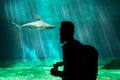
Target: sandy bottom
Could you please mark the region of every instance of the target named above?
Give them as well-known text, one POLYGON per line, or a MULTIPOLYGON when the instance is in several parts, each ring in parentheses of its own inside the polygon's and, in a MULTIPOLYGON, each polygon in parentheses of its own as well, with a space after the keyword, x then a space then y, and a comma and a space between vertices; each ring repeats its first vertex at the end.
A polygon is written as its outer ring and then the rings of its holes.
MULTIPOLYGON (((51 74, 50 76, 50 70, 52 66, 50 65, 44 65, 44 63, 38 65, 26 66, 24 65, 23 67, 22 63, 19 63, 19 66, 18 64, 10 67, 4 67, 6 68, 2 67, 0 69, 0 80, 61 80, 61 78, 52 76, 51 74)), ((106 70, 100 69, 100 65, 99 67, 98 76, 97 80, 120 80, 120 70, 106 70)))

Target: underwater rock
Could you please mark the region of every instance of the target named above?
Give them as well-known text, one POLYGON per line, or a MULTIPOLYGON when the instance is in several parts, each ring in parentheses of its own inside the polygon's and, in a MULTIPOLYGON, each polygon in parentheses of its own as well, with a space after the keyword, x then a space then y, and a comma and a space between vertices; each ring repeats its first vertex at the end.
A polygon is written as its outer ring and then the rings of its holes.
POLYGON ((120 69, 120 59, 114 59, 112 60, 108 63, 102 67, 100 68, 103 69, 120 69))

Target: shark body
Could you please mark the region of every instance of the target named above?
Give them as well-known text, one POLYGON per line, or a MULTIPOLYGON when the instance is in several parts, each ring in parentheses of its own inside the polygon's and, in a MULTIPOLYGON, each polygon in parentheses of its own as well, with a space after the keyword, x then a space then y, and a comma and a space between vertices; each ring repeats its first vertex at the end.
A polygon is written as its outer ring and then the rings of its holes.
POLYGON ((16 22, 10 22, 13 24, 17 27, 21 29, 29 29, 27 30, 35 29, 52 29, 56 27, 46 22, 42 21, 39 17, 38 15, 37 18, 36 16, 37 21, 32 22, 21 25, 21 26, 15 23, 16 22))

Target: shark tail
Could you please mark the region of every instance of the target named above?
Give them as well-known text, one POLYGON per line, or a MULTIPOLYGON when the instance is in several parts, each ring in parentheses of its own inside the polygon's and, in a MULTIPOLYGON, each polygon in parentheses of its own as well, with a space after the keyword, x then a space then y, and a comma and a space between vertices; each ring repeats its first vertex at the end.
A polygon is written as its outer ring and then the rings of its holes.
POLYGON ((14 22, 11 22, 12 24, 19 28, 20 28, 22 27, 14 22))

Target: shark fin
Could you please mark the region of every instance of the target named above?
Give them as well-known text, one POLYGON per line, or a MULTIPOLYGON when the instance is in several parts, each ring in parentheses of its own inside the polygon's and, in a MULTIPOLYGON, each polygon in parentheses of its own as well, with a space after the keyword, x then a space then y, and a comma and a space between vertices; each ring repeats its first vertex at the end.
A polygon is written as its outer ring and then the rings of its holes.
POLYGON ((38 21, 42 20, 41 19, 39 15, 36 15, 36 20, 38 21))

